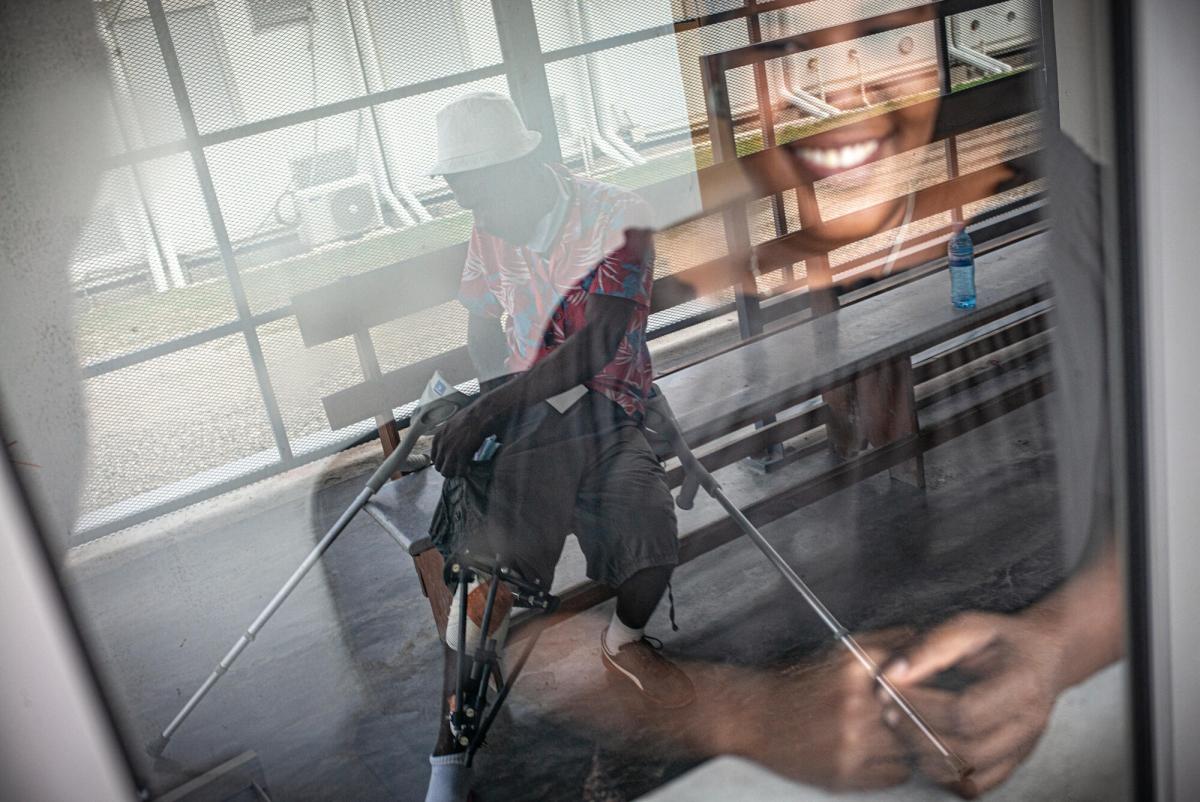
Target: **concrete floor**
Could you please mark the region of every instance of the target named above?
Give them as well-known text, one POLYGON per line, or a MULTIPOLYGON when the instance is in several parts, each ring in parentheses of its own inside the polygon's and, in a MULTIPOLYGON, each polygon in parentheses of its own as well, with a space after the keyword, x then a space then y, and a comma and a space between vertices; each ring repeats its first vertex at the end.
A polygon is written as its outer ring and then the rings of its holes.
MULTIPOLYGON (((135 529, 75 550, 68 566, 69 582, 143 778, 158 793, 248 749, 260 754, 271 798, 277 800, 422 800, 428 772, 426 758, 437 727, 440 646, 409 560, 366 516, 359 517, 174 738, 163 760, 154 762, 141 751, 202 680, 361 486, 361 477, 313 467, 285 498, 253 494, 207 518, 185 512, 151 534, 135 529)), ((846 624, 855 630, 934 622, 962 608, 1010 610, 1022 607, 1060 579, 1052 447, 1044 401, 1032 404, 927 453, 924 495, 879 475, 780 519, 764 531, 846 624)), ((546 634, 477 764, 490 800, 627 800, 650 792, 700 764, 702 758, 652 743, 639 734, 640 707, 605 682, 595 644, 611 608, 606 605, 546 634), (568 702, 586 724, 562 714, 568 702)), ((673 653, 691 660, 774 671, 810 656, 828 639, 750 543, 739 540, 682 567, 674 580, 680 632, 670 632, 664 604, 649 627, 673 653)), ((736 501, 746 502, 768 489, 795 481, 802 464, 764 477, 745 465, 730 466, 718 475, 736 501)), ((583 574, 577 548, 569 543, 557 583, 562 586, 583 574)), ((720 514, 709 502, 682 517, 683 526, 720 514)), ((1119 705, 1119 692, 1110 689, 1100 705, 1119 705)))

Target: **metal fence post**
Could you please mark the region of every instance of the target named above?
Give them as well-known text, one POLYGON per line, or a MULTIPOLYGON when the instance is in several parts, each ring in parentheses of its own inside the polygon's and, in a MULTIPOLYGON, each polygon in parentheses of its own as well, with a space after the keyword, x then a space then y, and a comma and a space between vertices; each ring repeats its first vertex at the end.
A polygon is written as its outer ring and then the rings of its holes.
POLYGON ((293 456, 277 400, 275 396, 244 288, 240 280, 236 260, 223 217, 205 154, 199 140, 199 132, 161 0, 147 0, 148 8, 185 135, 188 151, 191 156, 205 205, 212 227, 260 391, 281 461, 290 462, 293 456))
POLYGON ((1039 0, 1038 7, 1039 57, 1043 79, 1039 85, 1042 92, 1040 103, 1043 126, 1048 125, 1056 133, 1060 127, 1057 60, 1056 54, 1053 7, 1051 0, 1039 0))
MULTIPOLYGON (((935 41, 939 66, 940 92, 944 98, 952 93, 951 59, 949 53, 947 38, 947 27, 951 22, 948 15, 939 7, 934 20, 935 28, 935 41)), ((948 136, 943 145, 948 178, 952 180, 959 176, 957 145, 956 136, 948 136)), ((951 210, 952 221, 959 222, 963 219, 962 207, 956 207, 951 210)))
POLYGON ((492 8, 503 61, 505 66, 510 94, 528 126, 542 134, 540 150, 548 161, 560 161, 562 157, 555 115, 538 34, 532 0, 492 0, 492 8))
MULTIPOLYGON (((747 206, 743 203, 735 203, 724 209, 722 215, 729 254, 737 260, 739 281, 734 288, 740 335, 744 339, 763 332, 763 318, 757 294, 757 285, 752 267, 753 251, 747 219, 747 206)), ((709 136, 714 164, 738 159, 736 141, 724 65, 719 55, 703 59, 701 67, 703 88, 708 112, 709 136)))
MULTIPOLYGON (((766 150, 776 146, 775 115, 771 101, 770 86, 765 62, 759 61, 753 65, 753 71, 760 122, 760 128, 763 138, 762 149, 766 150)), ((771 202, 776 238, 788 233, 788 224, 783 194, 776 193, 771 196, 771 202)), ((757 13, 751 13, 746 18, 749 41, 754 45, 762 41, 761 23, 757 13)), ((793 270, 790 264, 781 269, 784 283, 790 283, 793 279, 793 270)), ((745 6, 753 12, 754 0, 745 0, 745 6)))

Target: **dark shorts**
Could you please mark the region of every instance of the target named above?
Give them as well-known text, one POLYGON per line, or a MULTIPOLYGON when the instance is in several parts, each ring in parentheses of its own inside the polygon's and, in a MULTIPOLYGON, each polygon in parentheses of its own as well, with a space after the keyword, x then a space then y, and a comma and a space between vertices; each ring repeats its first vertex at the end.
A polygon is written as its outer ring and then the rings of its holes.
POLYGON ((500 437, 502 445, 490 462, 473 464, 467 477, 447 480, 429 533, 445 557, 465 547, 477 555, 499 559, 525 577, 550 588, 567 533, 575 533, 586 558, 588 577, 615 588, 644 568, 675 565, 678 560, 677 524, 666 477, 640 426, 613 402, 598 393, 589 392, 562 415, 543 402, 506 426, 500 437))

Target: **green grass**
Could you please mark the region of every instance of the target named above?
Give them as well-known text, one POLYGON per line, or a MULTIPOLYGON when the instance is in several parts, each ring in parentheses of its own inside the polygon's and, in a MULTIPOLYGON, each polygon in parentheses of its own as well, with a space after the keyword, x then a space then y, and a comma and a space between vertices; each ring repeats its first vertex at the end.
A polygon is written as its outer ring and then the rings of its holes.
POLYGON ((956 83, 952 85, 952 92, 957 92, 1007 77, 1033 69, 1033 65, 1026 65, 1014 69, 1013 72, 988 75, 967 81, 956 83))
MULTIPOLYGON (((160 343, 236 320, 236 311, 227 281, 222 277, 182 288, 117 300, 80 300, 76 317, 77 334, 82 362, 86 364, 160 343)), ((471 221, 469 213, 461 212, 419 226, 359 240, 326 250, 292 257, 239 272, 252 313, 261 313, 287 304, 292 295, 342 278, 382 267, 401 259, 464 241, 469 236, 471 221)))

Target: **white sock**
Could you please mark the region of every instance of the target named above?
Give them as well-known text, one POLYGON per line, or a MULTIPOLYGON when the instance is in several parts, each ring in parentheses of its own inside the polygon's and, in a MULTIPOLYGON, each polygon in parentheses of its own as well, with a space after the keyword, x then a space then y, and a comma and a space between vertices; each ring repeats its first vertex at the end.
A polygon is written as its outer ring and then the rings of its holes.
POLYGON ((640 640, 644 633, 644 628, 631 628, 623 624, 615 610, 604 635, 604 644, 609 651, 614 653, 623 645, 640 640))
POLYGON ((466 752, 437 756, 430 756, 431 774, 425 802, 464 802, 470 790, 470 769, 465 765, 466 752))

